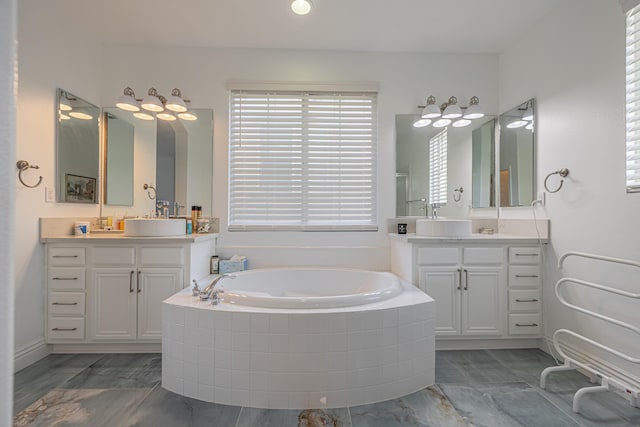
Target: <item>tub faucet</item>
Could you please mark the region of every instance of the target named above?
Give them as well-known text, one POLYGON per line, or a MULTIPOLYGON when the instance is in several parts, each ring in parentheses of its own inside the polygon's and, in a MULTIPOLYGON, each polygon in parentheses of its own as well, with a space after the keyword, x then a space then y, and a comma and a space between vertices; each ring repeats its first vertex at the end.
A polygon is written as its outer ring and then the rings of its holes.
POLYGON ((236 276, 232 274, 226 274, 226 273, 217 277, 208 285, 200 292, 200 299, 203 300, 212 299, 212 304, 217 305, 221 300, 220 294, 224 294, 224 290, 216 290, 216 285, 222 280, 226 278, 235 279, 236 276))

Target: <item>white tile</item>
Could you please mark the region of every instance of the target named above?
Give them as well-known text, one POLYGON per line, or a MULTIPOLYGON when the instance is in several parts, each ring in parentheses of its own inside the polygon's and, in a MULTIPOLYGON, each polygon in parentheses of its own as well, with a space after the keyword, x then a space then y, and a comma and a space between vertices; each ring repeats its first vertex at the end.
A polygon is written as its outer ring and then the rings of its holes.
POLYGON ((214 346, 214 331, 210 328, 197 328, 196 332, 198 336, 197 345, 202 346, 213 348, 214 346))
POLYGON ((251 372, 251 389, 253 390, 266 391, 270 389, 270 378, 271 374, 267 372, 251 372))
POLYGON ((268 408, 269 406, 268 394, 266 391, 256 390, 251 390, 251 402, 250 406, 256 408, 268 408))
POLYGON ((384 328, 382 331, 382 346, 387 347, 385 346, 397 345, 398 341, 398 328, 384 328))
POLYGON ((233 370, 243 370, 249 372, 251 369, 251 352, 232 352, 232 366, 231 366, 233 370))
POLYGON ((303 314, 293 314, 289 316, 289 333, 296 334, 305 334, 310 333, 311 325, 312 321, 311 319, 311 315, 303 314))
POLYGON ((232 339, 231 332, 227 330, 228 331, 222 330, 215 330, 215 348, 218 350, 226 350, 230 351, 232 348, 232 339))
POLYGON ((269 322, 269 332, 277 334, 285 334, 289 333, 289 316, 286 314, 271 314, 269 322))
POLYGON ((251 370, 255 372, 267 372, 271 371, 269 363, 270 360, 268 359, 269 353, 258 353, 250 352, 251 362, 251 370))
MULTIPOLYGON (((200 340, 200 337, 198 333, 199 331, 197 328, 193 327, 194 328, 185 326, 184 335, 184 343, 189 344, 195 345, 199 344, 200 340)), ((209 334, 210 337, 214 334, 209 334)))
POLYGON ((297 333, 291 332, 288 339, 290 344, 288 344, 290 353, 305 353, 309 352, 309 342, 312 338, 310 336, 304 333, 297 333))
POLYGON ((268 404, 269 408, 276 409, 288 409, 289 407, 288 392, 269 392, 267 395, 268 404))
POLYGON ((183 344, 182 355, 182 359, 185 363, 192 364, 196 364, 197 362, 197 351, 198 347, 196 345, 190 344, 185 344, 187 343, 183 344))
POLYGON ((328 331, 331 333, 343 333, 347 332, 347 322, 346 317, 347 319, 346 313, 330 313, 328 320, 328 331))
POLYGON ((231 331, 232 327, 232 313, 219 311, 216 311, 215 314, 213 326, 214 326, 214 329, 218 330, 231 331))
POLYGON ((372 367, 377 366, 381 366, 383 363, 383 355, 381 351, 377 350, 359 350, 355 351, 351 351, 347 352, 347 369, 359 369, 372 367))
POLYGON ((250 346, 250 350, 253 352, 269 352, 269 342, 270 338, 268 334, 262 333, 256 333, 252 332, 250 336, 251 341, 250 346))
POLYGON ((179 325, 172 323, 170 323, 169 328, 169 339, 175 341, 180 342, 184 342, 184 327, 183 325, 179 325))
POLYGON ((313 334, 324 334, 330 332, 329 325, 329 321, 330 315, 326 314, 313 314, 307 317, 308 321, 307 326, 307 332, 313 334))
POLYGON ((398 312, 399 310, 395 308, 391 309, 388 309, 383 311, 383 328, 389 328, 396 327, 398 324, 398 312))
POLYGON ((305 392, 293 392, 289 393, 288 404, 289 409, 304 409, 309 407, 309 393, 305 392))
POLYGON ((183 395, 190 398, 198 399, 199 395, 198 390, 198 385, 196 382, 192 382, 184 380, 183 385, 183 395))
POLYGON ((231 388, 232 383, 231 382, 231 369, 223 369, 215 368, 214 373, 215 383, 216 387, 231 388))
POLYGON ((170 322, 184 327, 185 321, 185 311, 183 307, 173 305, 169 305, 168 313, 170 322))
POLYGON ((330 352, 340 352, 348 350, 347 339, 347 333, 335 333, 333 334, 327 334, 326 337, 325 351, 330 352))
POLYGON ((328 404, 333 403, 330 398, 330 393, 326 392, 309 392, 309 408, 318 408, 323 409, 328 407, 328 404))
POLYGON ((163 387, 169 390, 178 394, 183 394, 183 380, 172 376, 167 376, 163 381, 163 387))
POLYGON ((232 351, 242 351, 247 352, 251 351, 251 338, 250 333, 246 332, 232 332, 232 351))
POLYGON ((342 390, 348 388, 347 374, 343 371, 331 371, 325 373, 325 386, 327 390, 331 390, 333 391, 338 390, 342 390))
POLYGON ((213 367, 199 367, 197 373, 197 383, 207 386, 212 386, 216 385, 217 380, 215 377, 215 371, 213 367))
POLYGON ((305 372, 309 366, 309 360, 310 354, 302 353, 292 353, 287 356, 288 360, 288 366, 290 371, 298 373, 301 372, 305 372))
POLYGON ((232 332, 240 332, 249 333, 251 330, 251 317, 249 313, 235 312, 237 313, 232 313, 232 332))
POLYGON ((269 324, 270 316, 267 314, 260 314, 253 313, 251 316, 251 333, 269 333, 269 324))
POLYGON ((220 350, 216 349, 213 356, 214 362, 213 366, 217 368, 228 369, 232 369, 232 358, 233 352, 225 350, 220 350))
POLYGON ((289 334, 268 334, 269 343, 268 352, 275 353, 289 353, 289 334))
POLYGON ((198 328, 205 329, 211 329, 214 324, 214 311, 205 309, 198 309, 198 328))
POLYGON ((414 356, 413 348, 412 347, 411 343, 404 343, 406 344, 401 344, 397 346, 398 348, 398 361, 404 361, 411 360, 414 356))
POLYGON ((294 375, 288 372, 280 372, 276 373, 272 372, 270 376, 270 390, 278 392, 288 392, 290 389, 290 377, 294 375))
POLYGON ((241 370, 231 370, 231 385, 234 390, 241 389, 246 390, 250 390, 251 386, 251 374, 249 371, 241 370))
POLYGON ((382 365, 382 383, 391 383, 399 379, 399 366, 397 362, 392 364, 382 365))
POLYGON ((397 346, 387 346, 389 347, 384 347, 382 350, 382 356, 383 354, 382 363, 383 365, 387 365, 396 363, 399 359, 399 350, 397 346))
POLYGON ((183 367, 183 377, 185 381, 185 385, 187 381, 188 382, 197 383, 199 377, 198 368, 195 364, 189 363, 185 363, 183 367))
POLYGON ((357 382, 358 387, 368 387, 380 384, 382 383, 382 367, 372 367, 358 370, 357 373, 358 377, 357 382))
POLYGON ((185 308, 184 319, 184 324, 186 328, 197 328, 198 326, 198 309, 194 308, 185 308))
POLYGON ((222 387, 216 386, 214 389, 215 402, 221 404, 232 405, 232 391, 230 387, 222 387))
POLYGON ((327 351, 327 334, 308 334, 307 348, 310 353, 315 353, 327 351))
POLYGON ((214 350, 210 348, 202 347, 197 347, 197 362, 198 366, 205 367, 213 367, 215 358, 214 355, 214 350))
POLYGON ((332 352, 324 353, 320 355, 321 359, 324 360, 323 366, 326 367, 325 371, 341 371, 347 369, 347 351, 342 351, 340 352, 332 352))
POLYGON ((250 405, 251 401, 251 391, 248 389, 233 389, 232 392, 232 405, 239 406, 246 406, 250 405))

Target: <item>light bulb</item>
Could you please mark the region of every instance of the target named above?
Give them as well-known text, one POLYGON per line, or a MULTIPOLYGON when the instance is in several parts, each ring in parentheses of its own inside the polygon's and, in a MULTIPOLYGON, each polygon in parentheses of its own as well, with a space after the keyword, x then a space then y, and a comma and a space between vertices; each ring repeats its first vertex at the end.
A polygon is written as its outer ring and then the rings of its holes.
POLYGON ((292 11, 298 15, 305 15, 309 13, 311 9, 311 1, 309 0, 293 0, 292 4, 291 2, 291 7, 292 11))

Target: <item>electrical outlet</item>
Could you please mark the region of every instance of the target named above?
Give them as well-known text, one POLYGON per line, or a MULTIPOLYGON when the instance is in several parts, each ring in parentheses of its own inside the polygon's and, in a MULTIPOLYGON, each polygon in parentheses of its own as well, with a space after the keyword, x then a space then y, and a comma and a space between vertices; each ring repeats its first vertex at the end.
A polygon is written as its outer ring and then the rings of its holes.
POLYGON ((52 203, 56 200, 54 200, 55 197, 54 192, 54 188, 50 187, 45 187, 45 202, 50 203, 52 203))

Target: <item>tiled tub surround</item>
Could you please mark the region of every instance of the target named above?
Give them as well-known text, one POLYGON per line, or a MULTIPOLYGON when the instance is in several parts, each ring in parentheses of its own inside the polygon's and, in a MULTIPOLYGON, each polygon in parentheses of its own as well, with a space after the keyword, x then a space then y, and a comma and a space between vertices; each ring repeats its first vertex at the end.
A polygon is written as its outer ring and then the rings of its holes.
POLYGON ((385 301, 349 307, 326 309, 271 309, 225 304, 215 306, 192 297, 188 288, 163 302, 162 386, 175 393, 205 401, 225 404, 274 409, 332 408, 372 403, 403 396, 433 384, 435 359, 433 326, 435 313, 433 300, 414 286, 402 281, 402 293, 385 301))

